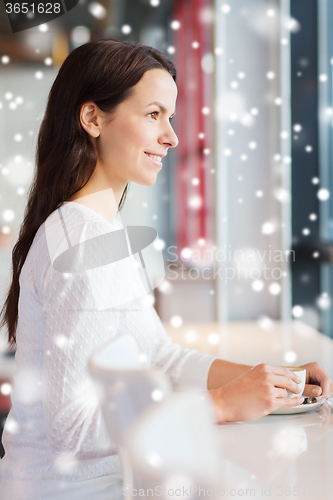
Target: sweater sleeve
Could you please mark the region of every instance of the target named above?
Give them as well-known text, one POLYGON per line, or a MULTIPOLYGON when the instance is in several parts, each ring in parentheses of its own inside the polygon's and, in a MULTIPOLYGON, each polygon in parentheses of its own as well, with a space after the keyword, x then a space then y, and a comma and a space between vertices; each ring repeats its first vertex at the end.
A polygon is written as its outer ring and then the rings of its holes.
POLYGON ((169 376, 174 390, 180 391, 193 390, 207 390, 207 381, 210 368, 214 360, 218 358, 209 354, 201 353, 193 349, 189 349, 173 342, 171 336, 168 335, 160 319, 155 310, 154 311, 156 322, 156 341, 152 359, 151 366, 159 369, 164 373, 169 376))

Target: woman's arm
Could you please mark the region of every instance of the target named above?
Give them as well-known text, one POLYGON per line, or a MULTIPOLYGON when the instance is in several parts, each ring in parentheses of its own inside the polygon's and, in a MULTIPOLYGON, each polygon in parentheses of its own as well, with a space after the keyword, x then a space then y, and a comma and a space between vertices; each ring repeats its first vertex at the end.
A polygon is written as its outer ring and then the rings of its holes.
POLYGON ((208 373, 207 388, 209 390, 219 389, 218 388, 231 382, 250 370, 253 367, 249 365, 244 365, 231 362, 220 359, 216 359, 212 364, 208 373))
POLYGON ((154 327, 155 333, 154 347, 151 358, 151 363, 150 368, 156 368, 169 377, 173 389, 177 391, 185 391, 194 389, 207 390, 207 379, 212 363, 216 361, 218 357, 208 354, 202 353, 173 342, 171 337, 167 332, 153 306, 146 306, 147 310, 147 314, 155 323, 154 327))

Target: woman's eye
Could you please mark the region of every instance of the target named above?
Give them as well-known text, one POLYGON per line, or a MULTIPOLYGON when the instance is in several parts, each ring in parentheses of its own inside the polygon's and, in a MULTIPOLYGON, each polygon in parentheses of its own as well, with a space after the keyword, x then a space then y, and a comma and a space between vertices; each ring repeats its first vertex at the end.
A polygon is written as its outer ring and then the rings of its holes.
POLYGON ((158 114, 158 112, 157 111, 149 113, 149 117, 150 116, 154 119, 156 119, 158 114), (153 116, 154 115, 156 116, 153 116))

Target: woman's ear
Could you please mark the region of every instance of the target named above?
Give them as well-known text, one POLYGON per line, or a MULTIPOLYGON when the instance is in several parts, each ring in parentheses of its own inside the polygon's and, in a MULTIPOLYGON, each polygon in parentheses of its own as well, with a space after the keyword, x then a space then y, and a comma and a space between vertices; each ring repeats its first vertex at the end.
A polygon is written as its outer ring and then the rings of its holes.
POLYGON ((101 119, 100 111, 96 104, 92 102, 89 102, 82 105, 80 111, 80 123, 83 128, 91 137, 95 138, 99 137, 100 133, 101 119))

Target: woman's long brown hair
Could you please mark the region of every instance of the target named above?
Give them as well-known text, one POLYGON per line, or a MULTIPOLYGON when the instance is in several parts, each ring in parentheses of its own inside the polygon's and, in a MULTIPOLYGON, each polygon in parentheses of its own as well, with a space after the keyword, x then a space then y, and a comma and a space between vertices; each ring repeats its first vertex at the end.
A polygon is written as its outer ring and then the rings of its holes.
MULTIPOLYGON (((81 107, 85 102, 92 101, 103 111, 110 114, 115 111, 116 107, 133 93, 133 88, 140 80, 146 71, 157 68, 164 69, 176 80, 176 71, 170 59, 160 51, 145 45, 115 40, 101 40, 83 45, 71 52, 62 65, 51 88, 44 118, 39 131, 36 152, 36 171, 29 193, 28 201, 18 239, 12 251, 12 280, 5 303, 0 314, 1 321, 0 326, 7 326, 9 343, 12 347, 16 342, 16 331, 18 319, 18 304, 20 291, 19 276, 37 231, 51 213, 78 191, 88 182, 95 168, 97 160, 96 151, 87 133, 81 126, 79 116, 81 107)), ((127 184, 120 201, 118 209, 122 208, 128 188, 127 184)))

